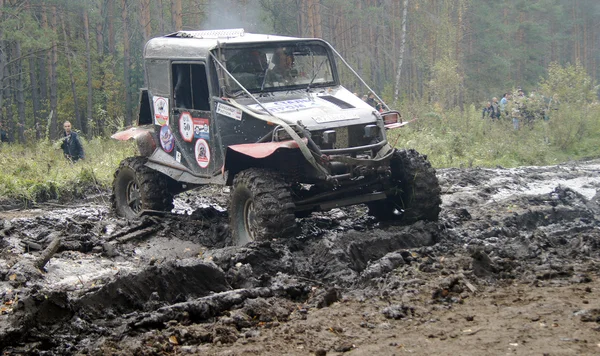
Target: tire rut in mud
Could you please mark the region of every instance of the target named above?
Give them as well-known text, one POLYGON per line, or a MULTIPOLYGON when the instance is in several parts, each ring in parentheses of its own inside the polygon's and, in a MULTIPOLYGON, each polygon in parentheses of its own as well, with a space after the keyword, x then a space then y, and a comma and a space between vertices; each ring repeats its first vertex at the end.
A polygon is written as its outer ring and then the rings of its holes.
MULTIPOLYGON (((548 283, 585 283, 596 268, 600 245, 598 197, 590 198, 560 184, 548 193, 508 196, 499 193, 526 177, 499 176, 491 170, 441 170, 444 206, 438 223, 420 222, 406 226, 377 223, 365 214, 366 207, 354 207, 311 216, 297 221, 303 234, 297 238, 262 241, 239 247, 223 247, 214 243, 225 233, 210 226, 226 224, 226 214, 206 213, 200 221, 167 216, 156 222, 161 227, 154 237, 118 244, 116 259, 135 260, 138 266, 81 291, 62 291, 27 286, 22 290, 28 307, 0 316, 12 328, 0 331, 0 340, 9 342, 13 352, 47 351, 65 354, 83 352, 172 352, 175 346, 167 339, 175 334, 179 343, 199 353, 214 344, 242 346, 236 340, 251 339, 268 328, 306 318, 309 310, 324 307, 349 296, 358 300, 403 300, 402 304, 388 304, 382 312, 387 319, 428 318, 423 308, 414 305, 417 296, 427 294, 430 302, 449 308, 469 295, 471 289, 515 281, 524 281, 533 285, 548 283), (170 244, 177 240, 195 241, 204 246, 194 259, 177 262, 178 256, 155 260, 137 252, 157 236, 170 244), (28 328, 14 328, 23 321, 28 328), (44 295, 49 296, 50 302, 42 303, 44 295), (53 312, 42 318, 42 310, 53 312)), ((97 232, 95 246, 101 246, 105 236, 97 232)), ((534 180, 544 176, 533 171, 534 180)), ((45 228, 56 226, 45 221, 45 228)))

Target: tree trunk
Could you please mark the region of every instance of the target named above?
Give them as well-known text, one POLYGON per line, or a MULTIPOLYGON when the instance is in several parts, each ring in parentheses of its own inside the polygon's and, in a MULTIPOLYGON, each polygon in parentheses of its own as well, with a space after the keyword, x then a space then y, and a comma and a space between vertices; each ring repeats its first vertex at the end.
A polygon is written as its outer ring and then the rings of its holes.
POLYGON ((399 90, 401 75, 406 39, 407 10, 408 6, 408 0, 404 0, 403 6, 401 38, 401 42, 399 52, 399 56, 396 77, 394 95, 393 105, 394 109, 396 106, 399 94, 399 90))
POLYGON ((314 37, 319 38, 323 38, 322 27, 321 8, 319 0, 315 0, 313 4, 314 23, 315 31, 314 37))
MULTIPOLYGON (((13 110, 12 112, 13 104, 13 98, 11 94, 11 90, 12 84, 10 67, 6 64, 4 67, 4 88, 0 88, 4 93, 5 114, 3 126, 4 125, 7 132, 8 130, 9 141, 12 142, 14 141, 14 133, 13 110)), ((4 55, 4 59, 9 62, 10 58, 10 53, 6 52, 9 55, 4 55)), ((5 50, 7 49, 5 45, 5 50)))
POLYGON ((40 140, 41 136, 40 125, 40 112, 41 106, 39 92, 38 76, 36 68, 36 59, 32 54, 29 58, 29 69, 31 89, 31 95, 33 110, 33 126, 35 130, 35 134, 36 140, 40 140))
POLYGON ((150 7, 150 0, 139 0, 140 10, 139 18, 141 30, 144 37, 144 43, 150 39, 152 32, 151 24, 150 7))
POLYGON ((310 37, 315 37, 315 28, 314 23, 315 25, 314 18, 314 0, 307 0, 307 16, 308 24, 307 35, 310 37))
POLYGON ((98 0, 98 7, 100 15, 98 20, 96 24, 96 34, 97 52, 99 57, 102 58, 104 55, 104 46, 103 23, 105 16, 105 0, 98 0))
MULTIPOLYGON (((50 51, 39 54, 38 62, 40 73, 39 72, 41 102, 43 103, 44 109, 48 109, 49 96, 48 89, 49 67, 49 62, 50 51)), ((41 20, 42 24, 42 28, 45 32, 49 31, 46 9, 42 9, 41 20)), ((44 126, 48 123, 44 123, 44 126)))
POLYGON ((296 6, 299 10, 296 15, 297 25, 297 32, 299 37, 304 37, 304 31, 306 20, 307 15, 305 7, 306 7, 306 0, 296 0, 296 6))
MULTIPOLYGON (((6 50, 4 41, 0 41, 0 127, 7 128, 3 126, 6 124, 6 118, 3 114, 4 112, 3 108, 4 100, 4 91, 5 90, 1 89, 6 87, 5 78, 5 62, 6 64, 5 50, 6 50)), ((4 0, 0 0, 0 21, 4 19, 4 14, 2 10, 4 6, 4 0)), ((3 28, 4 27, 0 26, 0 39, 4 37, 3 28)))
POLYGON ((73 98, 74 112, 76 124, 79 129, 83 128, 81 116, 79 110, 79 104, 78 99, 75 79, 73 73, 72 65, 71 56, 69 45, 70 39, 67 35, 66 27, 64 19, 64 16, 61 16, 61 24, 63 35, 65 54, 67 61, 69 75, 71 87, 73 98))
POLYGON ((132 97, 130 89, 131 84, 129 71, 130 67, 130 50, 128 18, 128 13, 127 0, 122 0, 122 8, 123 30, 123 77, 125 93, 125 125, 129 127, 132 123, 132 108, 131 110, 132 97))
MULTIPOLYGON (((114 21, 114 0, 109 0, 107 3, 107 9, 108 35, 108 49, 110 54, 114 57, 116 54, 115 42, 114 21)), ((162 12, 161 15, 162 17, 162 12)))
POLYGON ((87 82, 87 113, 86 118, 82 120, 82 125, 81 129, 85 134, 89 134, 88 129, 88 124, 92 124, 93 112, 93 105, 92 98, 93 100, 92 79, 91 50, 90 47, 89 22, 89 19, 87 10, 83 8, 83 14, 84 36, 86 46, 87 82))
POLYGON ((183 29, 182 14, 182 1, 180 0, 171 0, 173 24, 173 30, 175 31, 179 31, 183 29))
POLYGON ((23 144, 25 143, 25 136, 24 134, 26 121, 25 114, 24 86, 23 69, 21 54, 21 45, 19 41, 16 41, 14 49, 15 53, 15 60, 14 64, 15 68, 15 78, 16 90, 15 95, 17 107, 18 117, 17 129, 19 142, 23 144))
MULTIPOLYGON (((53 114, 50 121, 49 134, 51 139, 54 140, 59 137, 58 118, 57 87, 57 64, 58 60, 57 43, 54 38, 51 43, 50 66, 50 72, 49 70, 50 78, 49 82, 50 88, 50 108, 53 114)), ((57 33, 57 11, 56 6, 51 6, 50 32, 57 33)))
POLYGON ((161 34, 165 34, 165 26, 164 9, 164 5, 163 0, 157 0, 158 24, 159 25, 158 29, 161 34))

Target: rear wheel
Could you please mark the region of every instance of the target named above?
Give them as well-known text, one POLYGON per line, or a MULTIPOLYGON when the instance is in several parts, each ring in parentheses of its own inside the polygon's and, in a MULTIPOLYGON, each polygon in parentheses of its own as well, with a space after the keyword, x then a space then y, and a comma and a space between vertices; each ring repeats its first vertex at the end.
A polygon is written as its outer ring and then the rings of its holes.
POLYGON ((229 213, 230 217, 230 225, 234 244, 239 246, 254 241, 266 240, 274 238, 287 237, 292 234, 295 228, 294 204, 289 186, 285 182, 282 176, 275 172, 263 169, 251 168, 238 173, 234 180, 231 192, 229 213))
POLYGON ((369 214, 382 221, 399 220, 409 224, 421 220, 435 221, 439 218, 441 200, 440 195, 441 190, 434 170, 424 155, 419 154, 416 150, 397 150, 391 160, 392 188, 388 190, 387 199, 374 202, 368 204, 369 214))
POLYGON ((147 157, 131 157, 123 160, 115 173, 111 198, 112 207, 117 215, 130 219, 138 217, 143 210, 148 210, 171 211, 173 208, 173 200, 174 194, 169 187, 169 178, 158 172, 151 169, 145 165, 147 157))

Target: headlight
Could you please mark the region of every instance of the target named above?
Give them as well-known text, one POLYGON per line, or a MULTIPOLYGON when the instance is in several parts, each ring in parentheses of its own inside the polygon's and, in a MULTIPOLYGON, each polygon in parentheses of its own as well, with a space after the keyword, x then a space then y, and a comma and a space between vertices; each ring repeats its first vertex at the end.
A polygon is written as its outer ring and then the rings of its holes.
POLYGON ((379 128, 374 124, 369 124, 371 125, 366 125, 364 128, 364 137, 368 138, 372 138, 377 137, 379 132, 379 128))
POLYGON ((327 130, 323 132, 323 136, 322 137, 323 139, 323 143, 330 144, 334 144, 336 141, 336 132, 333 130, 327 130))
MULTIPOLYGON (((283 141, 292 140, 292 138, 288 132, 283 128, 279 127, 275 129, 273 133, 273 137, 272 141, 279 142, 279 141, 283 141)), ((304 135, 301 129, 299 129, 296 125, 290 127, 301 137, 305 136, 304 135)))

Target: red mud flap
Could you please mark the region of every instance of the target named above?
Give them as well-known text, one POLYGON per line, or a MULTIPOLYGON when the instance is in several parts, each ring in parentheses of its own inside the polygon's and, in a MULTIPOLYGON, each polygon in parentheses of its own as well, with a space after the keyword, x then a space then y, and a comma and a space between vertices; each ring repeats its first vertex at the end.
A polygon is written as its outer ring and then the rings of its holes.
MULTIPOLYGON (((292 140, 287 141, 244 144, 232 145, 228 147, 228 150, 232 150, 238 153, 252 157, 258 159, 265 158, 273 154, 277 149, 281 148, 294 149, 299 148, 298 143, 292 140)), ((307 140, 303 139, 306 144, 307 140)))
POLYGON ((153 137, 153 129, 151 125, 149 126, 132 127, 126 130, 118 132, 112 135, 111 138, 122 141, 133 139, 137 142, 138 148, 141 155, 146 157, 151 155, 157 147, 153 137))
POLYGON ((131 139, 136 139, 145 135, 150 134, 151 129, 150 129, 143 127, 131 127, 131 128, 121 131, 118 132, 112 135, 111 138, 122 141, 125 141, 131 139))

